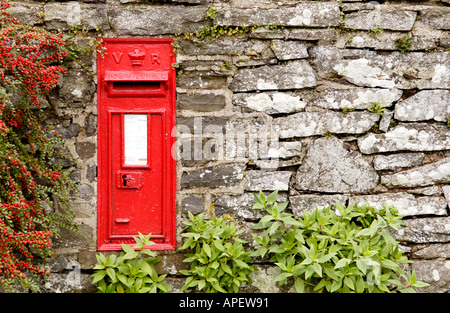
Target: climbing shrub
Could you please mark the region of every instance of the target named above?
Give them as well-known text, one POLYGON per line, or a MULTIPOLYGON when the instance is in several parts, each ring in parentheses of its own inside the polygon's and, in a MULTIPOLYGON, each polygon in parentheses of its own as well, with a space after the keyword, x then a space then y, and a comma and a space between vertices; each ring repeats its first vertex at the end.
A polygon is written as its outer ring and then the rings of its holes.
POLYGON ((64 170, 62 166, 66 157, 62 154, 64 143, 60 135, 42 126, 45 116, 42 103, 49 91, 55 86, 60 74, 66 72, 60 64, 67 54, 64 48, 65 41, 58 35, 54 35, 40 29, 23 24, 9 14, 7 10, 10 5, 8 0, 0 0, 0 7, 0 286, 4 291, 38 290, 38 278, 50 272, 34 261, 47 258, 52 238, 59 235, 59 226, 74 229, 73 216, 69 205, 70 193, 75 187, 69 177, 70 170, 64 170), (53 204, 57 204, 58 209, 52 209, 53 204))
POLYGON ((389 228, 397 229, 403 224, 396 208, 385 206, 379 209, 366 205, 352 204, 346 207, 336 202, 336 212, 329 206, 321 210, 303 211, 303 217, 295 219, 291 213, 285 212, 288 202, 276 203, 277 191, 266 197, 262 192, 256 194, 253 209, 265 210, 267 214, 253 227, 263 233, 259 235, 253 234, 254 239, 259 246, 252 256, 268 259, 280 268, 281 272, 275 280, 281 284, 290 279, 294 281, 295 291, 300 292, 310 291, 317 292, 414 292, 413 287, 424 287, 429 284, 416 280, 415 272, 405 273, 399 264, 410 263, 399 248, 399 243, 389 234, 389 228))
POLYGON ((229 292, 238 292, 243 282, 252 283, 251 279, 249 275, 256 270, 250 263, 250 252, 243 249, 246 242, 238 237, 243 231, 237 230, 235 225, 228 216, 216 217, 214 213, 210 220, 205 220, 202 214, 195 216, 189 211, 189 221, 183 222, 187 227, 182 234, 186 239, 180 250, 189 250, 184 261, 191 264, 190 270, 179 270, 183 275, 187 276, 185 284, 180 291, 196 287, 200 291, 211 293, 220 292, 224 293, 229 292))

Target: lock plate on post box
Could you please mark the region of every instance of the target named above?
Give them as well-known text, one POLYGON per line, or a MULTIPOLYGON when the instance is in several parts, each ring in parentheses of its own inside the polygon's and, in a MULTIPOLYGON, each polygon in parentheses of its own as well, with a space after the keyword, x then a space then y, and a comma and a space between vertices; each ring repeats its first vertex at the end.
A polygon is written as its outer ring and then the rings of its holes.
POLYGON ((173 250, 176 246, 176 207, 175 203, 176 187, 176 162, 171 152, 176 140, 172 134, 176 124, 176 73, 172 65, 177 62, 173 49, 173 38, 103 38, 101 52, 106 48, 107 54, 97 56, 97 69, 98 141, 97 145, 98 171, 98 213, 97 246, 99 251, 122 250, 121 244, 135 245, 134 237, 140 234, 151 234, 151 239, 155 244, 143 247, 155 250, 173 250))
POLYGON ((143 179, 143 174, 144 173, 140 172, 119 171, 117 174, 117 188, 133 189, 137 189, 139 190, 143 185, 144 184, 143 179))

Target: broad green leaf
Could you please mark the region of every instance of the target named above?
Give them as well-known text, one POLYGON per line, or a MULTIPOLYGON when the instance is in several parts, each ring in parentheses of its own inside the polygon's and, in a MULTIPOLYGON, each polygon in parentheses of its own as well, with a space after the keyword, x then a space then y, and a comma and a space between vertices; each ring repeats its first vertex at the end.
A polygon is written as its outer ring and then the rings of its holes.
POLYGON ((322 268, 320 264, 316 263, 315 262, 312 266, 312 267, 314 270, 319 276, 320 277, 322 277, 322 268))
POLYGON ((341 279, 337 281, 335 281, 333 282, 331 288, 330 292, 333 292, 339 289, 340 287, 341 289, 342 283, 342 279, 341 279))
POLYGON ((349 277, 344 277, 344 284, 351 289, 354 290, 355 288, 353 280, 349 277))
POLYGON ((324 267, 323 269, 327 276, 334 280, 338 280, 341 278, 337 275, 339 274, 333 269, 329 267, 324 267))
POLYGON ((128 285, 128 281, 126 276, 122 274, 119 273, 116 275, 119 281, 127 287, 131 287, 128 285))
POLYGON ((388 259, 385 259, 380 261, 382 267, 390 269, 396 272, 399 272, 401 270, 398 264, 397 263, 392 261, 388 259))
POLYGON ((213 288, 220 292, 225 293, 227 293, 227 291, 222 288, 219 284, 218 282, 213 282, 210 284, 214 287, 213 288))
POLYGON ((411 285, 415 287, 421 288, 426 287, 431 285, 422 281, 417 281, 413 284, 411 285))
POLYGON ((205 253, 206 253, 209 258, 211 258, 211 250, 208 244, 206 243, 203 244, 203 249, 205 253))
POLYGON ((284 281, 289 277, 293 276, 293 274, 291 273, 283 272, 277 276, 274 280, 276 282, 280 281, 284 281))
MULTIPOLYGON (((289 201, 283 201, 285 202, 278 203, 278 208, 280 212, 281 212, 285 210, 289 203, 289 201)), ((291 215, 290 213, 289 215, 291 215)))
POLYGON ((154 272, 154 268, 153 270, 152 268, 148 263, 144 262, 143 262, 141 266, 141 269, 142 271, 150 276, 152 276, 154 272))
POLYGON ((307 280, 313 275, 315 271, 313 266, 309 266, 306 268, 305 275, 305 279, 307 280))
POLYGON ((237 259, 233 260, 239 267, 244 268, 249 268, 249 265, 241 260, 237 259))
POLYGON ((202 290, 206 285, 206 281, 203 279, 204 280, 200 280, 198 284, 198 290, 202 290))
POLYGON ((231 275, 233 275, 233 273, 231 269, 228 265, 229 264, 223 263, 221 263, 221 269, 225 272, 231 275))
POLYGON ((112 282, 115 282, 116 281, 116 277, 114 269, 110 268, 107 268, 106 270, 106 274, 111 278, 112 282))
POLYGON ((364 292, 365 287, 366 283, 362 277, 358 277, 356 283, 356 292, 360 293, 364 292))
POLYGON ((320 263, 324 263, 328 261, 334 256, 337 254, 335 253, 329 253, 319 258, 318 261, 320 263))
POLYGON ((276 190, 270 194, 267 198, 267 204, 272 204, 276 202, 277 196, 278 194, 278 190, 276 190))
POLYGON ((294 283, 295 288, 298 293, 303 293, 304 291, 304 281, 299 278, 296 278, 295 281, 295 285, 294 283))
POLYGON ((214 240, 213 242, 215 247, 219 250, 222 251, 226 250, 225 249, 220 241, 221 240, 214 240))
POLYGON ((103 279, 106 275, 106 271, 105 270, 101 270, 96 272, 90 276, 94 278, 92 283, 95 283, 103 279))
POLYGON ((269 234, 271 235, 279 228, 280 224, 278 222, 274 222, 271 226, 269 230, 269 234))
POLYGON ((365 275, 367 270, 367 265, 365 260, 363 259, 358 259, 357 261, 356 259, 356 264, 359 270, 365 275))
POLYGON ((326 286, 327 282, 327 280, 323 278, 324 279, 321 279, 319 283, 315 286, 314 291, 318 291, 322 289, 326 286))
POLYGON ((270 215, 265 215, 264 217, 260 219, 259 223, 263 223, 262 224, 270 221, 274 219, 274 217, 270 215))
POLYGON ((351 262, 351 260, 346 258, 342 258, 344 259, 340 259, 336 264, 334 268, 335 269, 339 268, 344 267, 349 263, 351 262))
POLYGON ((133 248, 127 244, 121 244, 121 247, 124 252, 128 254, 128 253, 132 253, 136 251, 133 248))

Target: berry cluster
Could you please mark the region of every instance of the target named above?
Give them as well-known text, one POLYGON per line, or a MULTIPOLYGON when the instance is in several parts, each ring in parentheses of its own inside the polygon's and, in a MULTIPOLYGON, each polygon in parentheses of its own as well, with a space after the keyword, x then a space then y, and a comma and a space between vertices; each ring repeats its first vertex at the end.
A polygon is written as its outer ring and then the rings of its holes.
POLYGON ((60 226, 75 227, 69 205, 70 193, 75 186, 68 176, 70 171, 62 168, 62 163, 55 160, 67 158, 61 154, 64 146, 61 136, 42 126, 45 116, 41 103, 56 84, 60 74, 65 73, 63 62, 67 54, 61 34, 55 35, 44 30, 23 24, 8 13, 9 0, 0 0, 0 288, 6 291, 13 290, 18 285, 25 289, 36 289, 36 277, 48 275, 48 270, 39 265, 39 261, 48 257, 52 236, 58 236, 60 226), (56 209, 52 207, 55 201, 58 205, 56 209))

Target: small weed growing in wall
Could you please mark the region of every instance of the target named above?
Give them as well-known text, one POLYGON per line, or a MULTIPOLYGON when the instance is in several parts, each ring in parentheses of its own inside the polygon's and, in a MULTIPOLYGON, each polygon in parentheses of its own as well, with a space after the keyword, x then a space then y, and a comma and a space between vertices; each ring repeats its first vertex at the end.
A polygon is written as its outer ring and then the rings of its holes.
POLYGON ((149 246, 154 244, 150 239, 151 234, 145 236, 139 233, 139 236, 134 238, 136 245, 132 247, 126 244, 120 244, 123 250, 118 258, 113 254, 106 258, 104 254, 100 253, 96 255, 98 263, 94 268, 95 272, 91 277, 93 278, 93 283, 98 283, 98 293, 154 293, 159 292, 166 293, 170 291, 172 287, 163 281, 168 274, 158 275, 154 267, 162 258, 156 256, 156 254, 148 249, 143 249, 144 246, 149 246), (146 258, 142 258, 143 255, 150 256, 146 258))
POLYGON ((189 221, 182 222, 188 227, 181 235, 186 239, 180 250, 191 250, 186 255, 184 262, 192 263, 190 270, 181 270, 180 272, 187 277, 185 284, 180 291, 196 287, 200 291, 210 293, 223 292, 221 293, 234 292, 238 292, 243 282, 251 283, 250 274, 256 270, 250 263, 250 252, 243 249, 246 242, 238 237, 243 231, 238 231, 235 225, 227 216, 217 217, 213 214, 210 220, 205 220, 202 214, 195 216, 189 211, 189 221))
POLYGON ((378 102, 373 102, 371 108, 370 108, 367 109, 368 112, 375 113, 381 115, 381 116, 384 115, 384 110, 385 112, 386 108, 382 107, 380 103, 378 102))
POLYGON ((291 213, 285 212, 288 202, 276 203, 277 191, 266 197, 262 192, 256 194, 253 209, 264 210, 268 213, 253 227, 263 233, 258 236, 253 234, 254 239, 259 246, 252 256, 262 258, 269 257, 269 261, 278 266, 282 271, 275 280, 283 285, 287 280, 293 280, 296 292, 397 292, 414 292, 413 287, 424 287, 429 284, 416 280, 414 271, 410 274, 403 271, 398 263, 410 263, 399 248, 399 244, 389 233, 388 228, 398 229, 402 224, 396 208, 385 206, 379 210, 367 205, 360 206, 355 203, 346 207, 336 202, 336 213, 328 206, 321 210, 303 211, 303 218, 295 219, 291 213))
POLYGON ((400 38, 395 41, 396 48, 398 49, 403 53, 412 49, 412 45, 413 41, 411 37, 406 35, 400 38))

